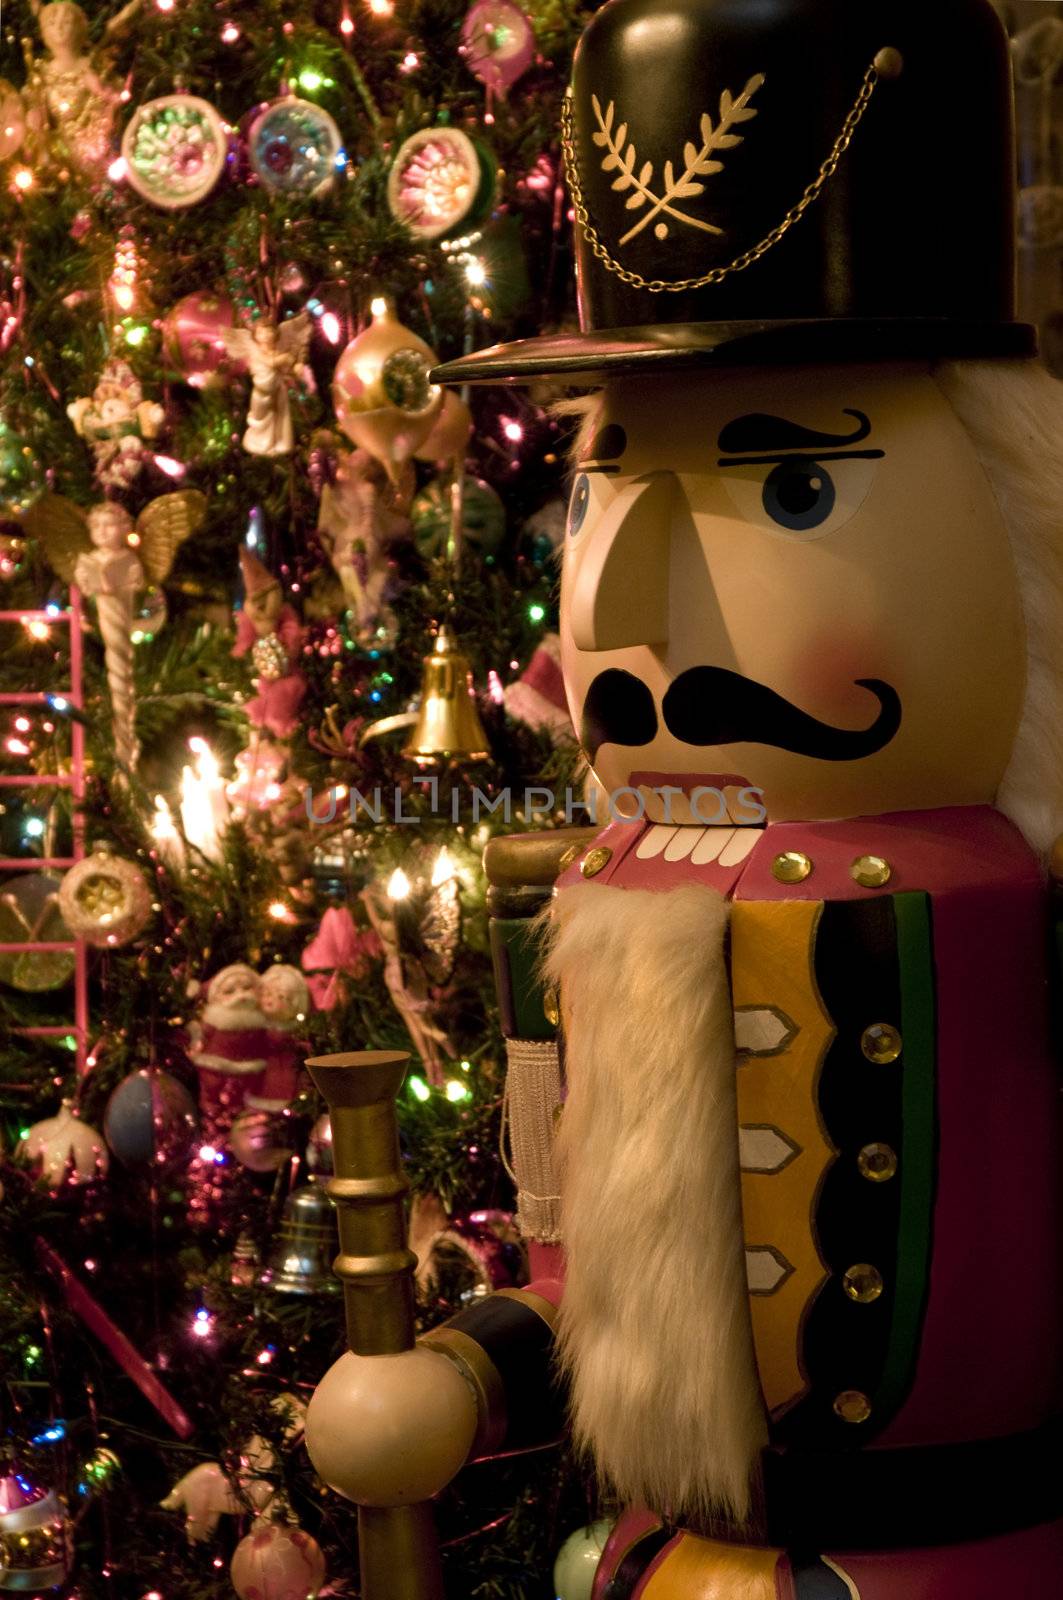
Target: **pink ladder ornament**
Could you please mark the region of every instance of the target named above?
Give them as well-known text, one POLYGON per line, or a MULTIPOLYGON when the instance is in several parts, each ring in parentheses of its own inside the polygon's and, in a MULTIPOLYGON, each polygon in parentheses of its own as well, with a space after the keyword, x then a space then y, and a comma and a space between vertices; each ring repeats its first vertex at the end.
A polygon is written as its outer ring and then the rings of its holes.
MULTIPOLYGON (((65 871, 84 857, 84 831, 81 810, 85 788, 85 748, 83 723, 79 715, 71 719, 70 773, 64 774, 0 774, 0 788, 52 787, 70 789, 72 798, 72 853, 69 857, 0 858, 0 873, 54 870, 65 871)), ((53 691, 0 694, 0 706, 31 706, 54 705, 57 699, 65 699, 71 710, 80 714, 83 710, 82 604, 79 589, 71 587, 66 611, 0 611, 0 622, 47 626, 66 625, 70 630, 70 687, 53 691)), ((0 954, 73 952, 74 958, 74 1024, 30 1027, 15 1030, 27 1037, 75 1038, 77 1076, 83 1076, 88 1066, 87 948, 82 938, 63 941, 28 941, 0 943, 0 954)))

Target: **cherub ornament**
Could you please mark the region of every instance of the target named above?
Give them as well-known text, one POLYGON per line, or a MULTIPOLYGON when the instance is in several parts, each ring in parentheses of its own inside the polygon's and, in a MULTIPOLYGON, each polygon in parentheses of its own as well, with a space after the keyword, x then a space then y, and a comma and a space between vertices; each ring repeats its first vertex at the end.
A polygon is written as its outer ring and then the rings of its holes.
POLYGON ((266 318, 260 318, 251 329, 244 327, 218 330, 218 335, 230 357, 245 363, 251 375, 252 389, 243 446, 249 453, 271 457, 291 454, 294 443, 289 390, 305 364, 311 329, 311 316, 305 311, 278 326, 266 318))
POLYGON ((415 485, 412 462, 397 470, 394 482, 377 459, 364 449, 341 453, 333 481, 323 484, 317 531, 341 583, 358 639, 367 644, 393 632, 395 619, 384 599, 392 575, 388 552, 393 544, 410 535, 409 510, 415 485))
POLYGON ((239 1515, 247 1508, 220 1464, 215 1461, 203 1461, 186 1473, 160 1503, 163 1510, 183 1512, 185 1519, 186 1536, 190 1545, 205 1542, 213 1536, 222 1515, 239 1515))
POLYGON ((57 1114, 33 1125, 19 1144, 16 1154, 32 1168, 38 1180, 53 1191, 67 1186, 79 1186, 105 1176, 109 1165, 109 1153, 102 1135, 81 1120, 71 1100, 64 1100, 57 1114))
POLYGON ((251 551, 241 546, 240 560, 245 589, 245 604, 237 616, 236 642, 232 654, 238 658, 250 652, 257 673, 256 696, 246 707, 251 723, 280 739, 288 738, 298 724, 298 712, 306 691, 306 679, 295 669, 301 653, 304 633, 294 609, 284 601, 280 583, 251 551))
POLYGON ((138 592, 149 582, 160 584, 167 578, 179 545, 200 526, 206 511, 206 499, 196 490, 182 490, 155 498, 140 514, 136 522, 137 552, 129 544, 135 527, 129 512, 117 502, 106 501, 85 512, 64 497, 46 494, 33 507, 25 522, 28 532, 41 539, 47 557, 60 579, 77 585, 96 602, 98 625, 103 639, 117 760, 131 768, 137 759, 132 637, 138 592))
POLYGON ((110 151, 111 138, 120 92, 100 77, 87 51, 89 21, 83 9, 69 0, 60 0, 41 6, 38 0, 31 0, 47 55, 42 59, 28 55, 29 74, 24 95, 29 109, 27 117, 34 153, 40 159, 71 167, 84 178, 100 179, 110 151))
POLYGON ((127 489, 132 486, 152 455, 147 444, 159 434, 165 418, 163 407, 154 401, 144 400, 142 386, 127 362, 113 358, 106 362, 92 396, 76 399, 67 406, 67 413, 77 433, 88 441, 93 450, 97 480, 105 490, 127 489))

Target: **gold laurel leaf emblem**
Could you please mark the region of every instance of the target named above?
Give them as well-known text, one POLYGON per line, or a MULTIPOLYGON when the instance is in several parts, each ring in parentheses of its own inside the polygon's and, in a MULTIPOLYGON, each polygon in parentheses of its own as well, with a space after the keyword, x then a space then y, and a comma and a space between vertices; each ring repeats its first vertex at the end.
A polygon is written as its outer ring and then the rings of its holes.
POLYGON ((684 146, 682 171, 677 177, 673 160, 665 161, 662 173, 663 189, 659 192, 654 186, 654 162, 647 160, 639 164, 636 144, 628 138, 628 122, 615 126, 616 106, 611 99, 603 113, 599 98, 592 94, 592 107, 599 128, 592 134, 593 142, 605 151, 600 163, 603 171, 617 173, 611 186, 614 191, 627 194, 625 209, 632 211, 642 210, 642 215, 620 239, 620 245, 626 244, 653 222, 655 237, 664 240, 670 231, 664 215, 703 231, 719 235, 725 230, 680 208, 676 202, 693 199, 705 193, 705 184, 699 180, 723 170, 723 163, 715 154, 741 144, 743 136, 732 131, 734 127, 755 117, 758 110, 749 103, 766 79, 764 73, 752 76, 736 100, 726 88, 720 95, 718 122, 705 111, 699 121, 700 145, 689 139, 684 146))

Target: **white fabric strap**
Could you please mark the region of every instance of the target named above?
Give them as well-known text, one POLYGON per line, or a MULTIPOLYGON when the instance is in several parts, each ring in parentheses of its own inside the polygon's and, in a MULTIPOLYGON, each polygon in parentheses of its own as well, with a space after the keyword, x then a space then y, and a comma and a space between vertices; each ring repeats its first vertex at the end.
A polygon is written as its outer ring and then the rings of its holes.
POLYGON ((542 1243, 557 1243, 560 1239, 560 1199, 554 1156, 555 1123, 562 1104, 560 1063, 557 1042, 508 1039, 507 1044, 508 1069, 502 1114, 501 1147, 503 1162, 517 1189, 517 1223, 524 1238, 542 1243))

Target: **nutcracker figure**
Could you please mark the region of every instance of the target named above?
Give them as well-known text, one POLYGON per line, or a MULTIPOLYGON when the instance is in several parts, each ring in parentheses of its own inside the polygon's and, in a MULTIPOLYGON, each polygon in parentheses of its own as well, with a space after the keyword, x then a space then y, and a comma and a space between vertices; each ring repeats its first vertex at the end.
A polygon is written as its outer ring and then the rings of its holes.
MULTIPOLYGON (((441 382, 556 378, 592 388, 578 445, 561 589, 562 666, 573 722, 610 808, 596 837, 559 852, 529 837, 491 847, 496 957, 510 1055, 510 1116, 522 1225, 556 1256, 541 1281, 479 1301, 421 1344, 465 1375, 477 1405, 449 1423, 473 1455, 541 1443, 565 1413, 604 1482, 627 1500, 596 1577, 595 1600, 985 1600, 1048 1593, 1063 1569, 1063 1504, 1054 1445, 1063 1361, 1059 1081, 1049 1000, 1055 976, 1053 847, 1063 827, 1063 393, 1034 360, 1034 337, 1013 313, 1014 198, 1007 42, 990 0, 760 0, 614 0, 595 14, 578 51, 562 129, 576 228, 582 332, 486 350, 437 370, 441 382)), ((327 1480, 370 1504, 383 1469, 364 1460, 360 1414, 330 1373, 310 1410, 309 1446, 327 1480)))

